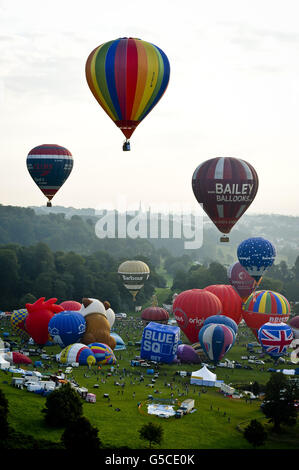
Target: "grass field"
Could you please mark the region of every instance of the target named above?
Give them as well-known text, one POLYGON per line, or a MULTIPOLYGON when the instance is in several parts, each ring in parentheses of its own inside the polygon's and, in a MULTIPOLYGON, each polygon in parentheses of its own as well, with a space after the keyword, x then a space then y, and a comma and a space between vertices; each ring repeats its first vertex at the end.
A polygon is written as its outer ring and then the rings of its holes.
MULTIPOLYGON (((84 402, 83 413, 99 430, 99 435, 105 447, 119 448, 125 446, 131 449, 143 449, 149 445, 141 440, 138 432, 142 425, 151 421, 163 425, 164 437, 159 449, 250 449, 251 445, 246 440, 241 432, 251 419, 258 419, 269 428, 260 409, 260 401, 227 398, 215 388, 190 385, 190 376, 180 377, 175 371, 184 370, 191 372, 200 368, 201 364, 160 364, 157 371, 159 375, 152 388, 152 375, 146 374, 147 368, 130 366, 130 360, 140 353, 140 346, 127 346, 126 350, 116 351, 117 365, 112 373, 109 366, 103 366, 101 370, 94 366, 90 370, 86 365, 73 368, 72 376, 77 383, 95 393, 97 400, 95 404, 84 402), (171 393, 179 402, 187 398, 194 398, 196 411, 179 419, 173 418, 163 419, 147 414, 148 394, 158 399, 171 398, 171 393), (114 383, 125 383, 124 388, 114 383), (104 398, 104 394, 109 394, 109 399, 104 398)), ((14 388, 11 384, 11 373, 0 372, 0 387, 9 401, 9 421, 15 430, 57 442, 64 429, 52 429, 45 426, 42 411, 46 398, 31 392, 14 388)), ((270 374, 266 369, 274 366, 272 361, 265 365, 264 371, 254 364, 252 370, 240 369, 216 368, 213 372, 217 373, 217 378, 228 384, 248 384, 255 381, 263 385, 269 380, 270 374)), ((298 449, 299 423, 292 429, 285 428, 283 434, 278 437, 269 432, 267 441, 262 449, 298 449)), ((126 344, 129 340, 133 342, 141 340, 143 327, 139 321, 116 321, 114 330, 122 337, 126 344)), ((232 360, 240 360, 241 355, 247 355, 246 343, 255 339, 246 327, 239 330, 238 341, 226 357, 232 360)), ((49 362, 49 368, 46 372, 64 369, 54 359, 49 362)), ((45 347, 49 354, 53 355, 62 350, 57 346, 45 347)), ((40 359, 34 356, 33 361, 40 359)))

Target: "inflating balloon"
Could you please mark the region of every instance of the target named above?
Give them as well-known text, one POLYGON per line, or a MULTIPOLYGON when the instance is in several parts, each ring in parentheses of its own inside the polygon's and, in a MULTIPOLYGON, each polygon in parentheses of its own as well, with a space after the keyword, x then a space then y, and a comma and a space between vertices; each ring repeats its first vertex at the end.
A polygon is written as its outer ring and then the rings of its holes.
POLYGON ((79 311, 81 308, 81 303, 78 302, 73 300, 67 300, 69 301, 65 301, 61 303, 60 302, 60 306, 66 311, 79 311))
POLYGON ((114 353, 111 348, 107 345, 103 343, 99 343, 95 342, 97 343, 92 343, 87 346, 91 349, 96 359, 96 362, 103 365, 112 364, 116 363, 116 359, 114 353))
POLYGON ((29 333, 26 330, 25 324, 28 313, 27 309, 19 309, 13 311, 10 318, 11 325, 13 329, 18 335, 22 340, 27 341, 30 337, 29 333))
POLYGON ((263 291, 258 291, 251 294, 243 305, 243 317, 245 322, 258 340, 258 329, 264 324, 268 322, 274 323, 287 322, 291 311, 289 302, 284 296, 279 293, 267 290, 261 290, 263 291))
POLYGON ((78 363, 81 365, 86 365, 91 366, 96 363, 96 359, 94 354, 89 347, 80 343, 76 343, 68 346, 64 349, 58 354, 56 356, 56 360, 61 363, 66 364, 78 363))
POLYGON ((45 301, 45 297, 42 297, 32 304, 27 303, 26 308, 28 312, 25 323, 25 327, 29 334, 38 345, 45 345, 49 341, 51 341, 48 330, 48 325, 50 320, 54 314, 63 311, 63 308, 55 303, 57 300, 56 298, 52 298, 45 301))
POLYGON ((170 73, 170 67, 168 59, 164 52, 158 47, 140 39, 123 37, 103 44, 95 48, 88 57, 86 64, 86 77, 88 85, 95 98, 106 113, 127 138, 122 150, 130 150, 129 140, 136 128, 155 106, 163 95, 168 85, 170 73))
POLYGON ((144 328, 141 342, 140 355, 141 358, 153 361, 165 363, 172 363, 176 355, 178 345, 180 336, 180 329, 174 326, 166 325, 154 322, 151 322, 144 328))
POLYGON ((206 318, 212 315, 220 315, 222 312, 222 304, 218 297, 214 294, 208 291, 201 289, 191 289, 180 293, 176 298, 173 304, 173 313, 178 325, 192 344, 198 342, 198 334, 206 318))
POLYGON ((235 335, 232 329, 223 324, 217 324, 211 323, 203 326, 199 333, 199 341, 205 353, 210 360, 216 364, 219 362, 230 349, 234 343, 235 339, 235 335))
POLYGON ((268 322, 261 326, 261 327, 258 331, 258 338, 261 345, 265 353, 276 359, 286 354, 288 348, 293 340, 293 333, 291 327, 283 322, 279 323, 272 323, 268 322))
POLYGON ((122 263, 121 264, 118 269, 118 273, 122 281, 125 288, 130 292, 133 297, 133 301, 136 301, 136 296, 140 290, 144 285, 145 281, 149 278, 150 270, 147 264, 142 261, 136 260, 129 260, 122 263))
POLYGON ((29 153, 27 157, 27 168, 34 181, 42 192, 48 199, 47 206, 51 208, 51 200, 64 183, 71 173, 73 166, 73 158, 71 152, 65 148, 58 145, 49 144, 45 144, 33 148, 29 153))
POLYGON ((228 269, 227 273, 230 283, 236 291, 240 296, 243 302, 244 302, 253 291, 255 287, 256 283, 255 279, 251 277, 246 269, 241 265, 239 260, 231 265, 228 269))
POLYGON ((199 356, 191 345, 183 344, 179 344, 177 350, 177 358, 183 363, 201 363, 201 360, 199 356))
MULTIPOLYGON (((206 161, 200 164, 193 173, 192 182, 192 188, 197 201, 201 204, 203 209, 218 229, 222 234, 228 234, 254 200, 258 189, 258 177, 256 172, 252 165, 243 160, 229 157, 218 157, 206 161)), ((220 241, 228 241, 228 237, 222 237, 220 241)))
POLYGON ((261 237, 254 237, 244 240, 238 247, 237 252, 237 256, 240 263, 246 270, 251 277, 255 279, 257 283, 259 282, 267 269, 273 265, 276 256, 276 252, 275 248, 271 242, 261 237))
POLYGON ((298 315, 289 320, 289 325, 291 326, 293 333, 294 339, 299 339, 299 315, 298 315))
POLYGON ((164 308, 157 306, 152 306, 145 308, 141 313, 141 318, 143 322, 147 323, 151 321, 159 323, 167 324, 169 319, 169 314, 164 308))
POLYGON ((55 343, 64 348, 69 345, 80 341, 86 329, 86 322, 84 317, 77 311, 64 311, 57 314, 52 317, 49 322, 48 327, 49 334, 53 341, 55 343))
POLYGON ((238 325, 242 318, 242 301, 238 293, 235 291, 231 285, 219 284, 214 285, 208 286, 203 290, 211 292, 217 296, 221 302, 222 306, 222 314, 234 320, 238 325))

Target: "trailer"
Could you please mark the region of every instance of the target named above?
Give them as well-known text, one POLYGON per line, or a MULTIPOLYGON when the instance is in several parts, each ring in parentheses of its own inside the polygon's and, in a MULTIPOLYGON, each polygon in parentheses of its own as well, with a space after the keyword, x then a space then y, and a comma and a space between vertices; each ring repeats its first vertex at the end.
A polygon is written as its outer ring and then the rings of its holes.
POLYGON ((194 403, 195 405, 194 399, 185 399, 181 404, 181 405, 179 409, 183 410, 183 413, 186 414, 190 413, 190 412, 194 407, 194 403))

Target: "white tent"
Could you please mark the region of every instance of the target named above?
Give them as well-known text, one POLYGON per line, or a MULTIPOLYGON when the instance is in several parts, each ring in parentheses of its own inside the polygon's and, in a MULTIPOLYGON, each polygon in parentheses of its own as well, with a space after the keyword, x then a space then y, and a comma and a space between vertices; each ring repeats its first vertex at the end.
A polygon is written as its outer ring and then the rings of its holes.
POLYGON ((5 359, 3 354, 0 354, 0 369, 8 369, 10 367, 10 363, 5 359))
POLYGON ((201 369, 196 371, 191 374, 191 377, 190 384, 209 386, 213 386, 220 387, 220 384, 224 381, 221 381, 217 380, 217 375, 213 373, 205 366, 204 365, 201 369))

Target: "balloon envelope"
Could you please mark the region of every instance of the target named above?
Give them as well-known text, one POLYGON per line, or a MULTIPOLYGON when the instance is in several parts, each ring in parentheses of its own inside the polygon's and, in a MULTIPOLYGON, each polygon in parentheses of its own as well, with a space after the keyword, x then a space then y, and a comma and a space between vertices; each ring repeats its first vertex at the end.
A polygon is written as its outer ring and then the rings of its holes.
POLYGON ((258 329, 264 324, 268 322, 274 323, 287 322, 290 314, 290 305, 287 299, 282 295, 276 292, 267 290, 262 290, 251 294, 243 305, 243 317, 247 325, 252 331, 258 340, 258 329))
POLYGON ((224 357, 225 354, 229 351, 232 346, 234 342, 234 333, 232 329, 223 324, 207 324, 200 330, 198 339, 204 351, 209 359, 216 364, 220 360, 224 357))
POLYGON ((71 173, 73 166, 73 158, 71 152, 67 149, 58 145, 50 144, 45 144, 33 148, 29 153, 27 157, 27 168, 34 181, 45 196, 46 196, 50 202, 54 196, 64 183, 71 173))
POLYGON ((69 311, 79 311, 81 308, 81 303, 78 302, 73 300, 68 300, 70 301, 65 301, 61 303, 60 304, 61 308, 62 306, 64 310, 69 311))
POLYGON ((141 319, 146 322, 155 321, 153 322, 163 323, 167 324, 167 323, 169 319, 169 314, 164 308, 156 306, 150 306, 143 310, 141 314, 141 319))
POLYGON ((89 347, 80 343, 76 343, 68 346, 61 351, 56 357, 59 362, 67 364, 78 363, 81 365, 93 365, 97 362, 94 354, 89 347))
POLYGON ((264 351, 275 359, 285 354, 293 339, 293 333, 291 327, 283 322, 279 323, 274 323, 266 322, 258 331, 258 338, 261 345, 264 351))
POLYGON ((238 331, 238 326, 234 320, 224 315, 215 315, 207 318, 204 322, 204 326, 212 323, 217 324, 223 324, 232 329, 236 335, 238 331))
POLYGON ((198 334, 206 318, 212 315, 218 315, 222 313, 222 306, 221 302, 217 296, 211 292, 200 289, 193 289, 184 291, 177 296, 173 304, 173 313, 179 327, 184 333, 191 343, 196 343, 198 340, 198 334))
POLYGON ((243 301, 247 299, 254 289, 255 285, 255 280, 251 277, 246 269, 241 265, 239 260, 231 265, 228 269, 228 278, 230 283, 240 296, 243 301))
POLYGON ((201 363, 201 360, 199 356, 191 345, 183 344, 179 344, 177 350, 177 358, 183 363, 201 363))
POLYGON ((11 325, 14 331, 20 336, 22 340, 27 340, 31 337, 30 336, 26 330, 25 324, 28 313, 27 309, 19 309, 13 311, 10 318, 11 325))
POLYGON ((74 343, 79 342, 83 335, 86 329, 86 323, 85 319, 81 314, 76 311, 64 311, 57 314, 52 317, 49 322, 48 327, 49 334, 55 343, 60 345, 63 348, 74 343))
POLYGON ((239 295, 233 288, 231 285, 217 284, 215 285, 207 286, 204 290, 211 292, 217 296, 221 302, 222 306, 222 314, 234 320, 238 325, 242 318, 242 301, 239 295))
POLYGON ((228 157, 218 157, 206 161, 200 164, 193 173, 192 182, 192 188, 197 201, 202 205, 203 209, 221 233, 229 233, 232 228, 248 208, 255 198, 258 188, 258 177, 256 172, 252 165, 240 159, 228 157))
POLYGON ((140 290, 143 286, 145 281, 149 278, 150 270, 147 264, 142 261, 138 260, 128 260, 122 263, 121 263, 118 269, 118 273, 122 281, 124 286, 132 295, 134 301, 136 296, 140 290))
POLYGON ((244 240, 238 247, 237 252, 237 256, 240 263, 247 271, 249 275, 257 281, 259 281, 263 275, 266 270, 271 267, 274 262, 276 254, 275 248, 271 242, 261 237, 254 237, 244 240))
POLYGON ((131 137, 136 128, 160 100, 168 85, 170 73, 170 66, 166 54, 158 47, 140 39, 124 37, 102 44, 94 49, 88 57, 85 70, 88 85, 95 98, 106 113, 127 138, 131 137))
POLYGON ((298 315, 289 320, 289 325, 291 326, 293 333, 294 339, 299 339, 299 315, 298 315))
POLYGON ((90 348, 94 355, 97 363, 105 365, 109 364, 113 364, 117 361, 116 360, 113 350, 107 345, 103 343, 101 343, 95 342, 88 345, 89 349, 90 348))

